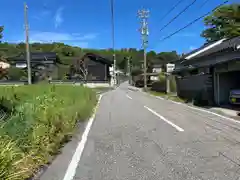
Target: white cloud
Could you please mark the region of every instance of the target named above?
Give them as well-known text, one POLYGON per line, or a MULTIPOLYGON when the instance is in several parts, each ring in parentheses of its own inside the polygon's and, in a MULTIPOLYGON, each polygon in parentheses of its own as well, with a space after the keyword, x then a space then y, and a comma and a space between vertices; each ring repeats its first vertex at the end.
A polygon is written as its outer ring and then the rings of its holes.
POLYGON ((75 43, 68 43, 72 46, 75 46, 83 48, 88 48, 89 46, 89 42, 79 42, 75 43))
POLYGON ((46 32, 32 31, 34 32, 30 32, 30 41, 33 42, 53 42, 70 41, 88 41, 93 40, 97 38, 97 34, 95 33, 84 34, 74 33, 64 33, 50 32, 46 32))
POLYGON ((63 22, 62 11, 63 13, 63 7, 62 7, 58 8, 58 9, 55 15, 54 20, 55 28, 58 28, 63 22))
MULTIPOLYGON (((50 32, 32 31, 30 33, 29 39, 30 37, 30 43, 43 43, 62 42, 68 44, 72 46, 77 46, 83 48, 88 48, 91 41, 97 38, 98 34, 96 33, 80 34, 82 33, 66 33, 50 32)), ((25 42, 24 33, 23 35, 15 39, 7 40, 8 43, 16 43, 25 42)))
POLYGON ((43 20, 44 19, 51 14, 51 12, 47 10, 44 10, 42 11, 36 15, 33 15, 32 17, 37 20, 43 20))

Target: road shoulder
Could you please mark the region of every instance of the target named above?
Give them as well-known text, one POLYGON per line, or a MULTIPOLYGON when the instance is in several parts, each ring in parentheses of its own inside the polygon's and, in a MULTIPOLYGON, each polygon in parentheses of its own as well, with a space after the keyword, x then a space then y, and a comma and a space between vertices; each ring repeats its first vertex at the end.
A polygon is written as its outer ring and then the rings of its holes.
POLYGON ((82 142, 84 137, 83 137, 89 122, 94 120, 97 109, 103 95, 101 93, 98 99, 98 102, 94 110, 93 115, 87 120, 89 121, 81 122, 77 125, 76 132, 68 143, 66 143, 60 151, 61 153, 55 157, 51 164, 47 167, 43 168, 39 172, 32 180, 39 180, 37 179, 44 180, 59 180, 64 179, 69 168, 69 165, 72 161, 72 159, 76 153, 76 150, 81 142, 82 142))

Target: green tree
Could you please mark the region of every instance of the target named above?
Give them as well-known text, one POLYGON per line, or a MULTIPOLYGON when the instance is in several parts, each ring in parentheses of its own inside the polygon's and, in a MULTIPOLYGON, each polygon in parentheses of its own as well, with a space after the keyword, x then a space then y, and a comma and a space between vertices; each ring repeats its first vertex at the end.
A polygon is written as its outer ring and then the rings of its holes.
MULTIPOLYGON (((4 27, 3 26, 0 26, 0 40, 2 39, 3 36, 3 30, 4 30, 4 27)), ((1 42, 1 41, 0 41, 1 42)))
POLYGON ((240 36, 240 4, 232 4, 230 5, 226 5, 222 6, 217 9, 210 15, 205 18, 204 21, 205 24, 208 28, 202 32, 201 36, 205 38, 209 42, 218 40, 224 38, 229 38, 237 36, 240 36))

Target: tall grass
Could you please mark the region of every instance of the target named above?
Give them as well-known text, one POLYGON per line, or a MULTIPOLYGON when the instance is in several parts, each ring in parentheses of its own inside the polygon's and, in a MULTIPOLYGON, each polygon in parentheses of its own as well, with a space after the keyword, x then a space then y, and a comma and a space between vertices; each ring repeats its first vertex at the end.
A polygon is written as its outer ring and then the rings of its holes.
POLYGON ((57 153, 61 144, 71 136, 78 120, 84 120, 91 114, 96 102, 96 97, 95 92, 90 89, 84 87, 70 86, 59 86, 40 84, 42 85, 38 85, 15 87, 6 87, 0 88, 1 105, 6 108, 11 115, 9 119, 1 123, 0 132, 0 179, 8 180, 18 180, 25 179, 34 174, 38 167, 47 163, 51 157, 57 153))

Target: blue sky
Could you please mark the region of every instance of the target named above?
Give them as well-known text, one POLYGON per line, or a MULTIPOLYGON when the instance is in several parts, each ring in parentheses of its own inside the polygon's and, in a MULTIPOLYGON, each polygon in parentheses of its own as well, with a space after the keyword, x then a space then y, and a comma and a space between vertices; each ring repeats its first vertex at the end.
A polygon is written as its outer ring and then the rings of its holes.
MULTIPOLYGON (((51 41, 63 42, 71 45, 90 48, 111 48, 111 25, 109 0, 26 0, 29 8, 29 13, 30 35, 31 42, 53 42, 51 41)), ((179 53, 187 52, 198 47, 204 43, 204 39, 199 35, 204 28, 203 22, 200 21, 180 33, 165 41, 160 43, 161 39, 185 25, 191 21, 209 11, 225 0, 209 0, 202 8, 201 6, 205 0, 199 0, 185 13, 160 33, 159 30, 164 25, 181 10, 193 0, 184 0, 171 14, 161 21, 162 16, 179 0, 169 0, 165 1, 155 0, 115 0, 115 26, 116 48, 141 48, 141 40, 138 30, 140 26, 137 16, 137 10, 141 8, 145 8, 150 10, 149 27, 149 46, 148 50, 154 50, 159 52, 176 50, 179 53)), ((23 0, 4 0, 1 4, 0 18, 1 24, 5 26, 4 35, 4 41, 15 42, 19 42, 24 41, 24 31, 23 0)), ((232 0, 233 3, 239 0, 232 0)))

